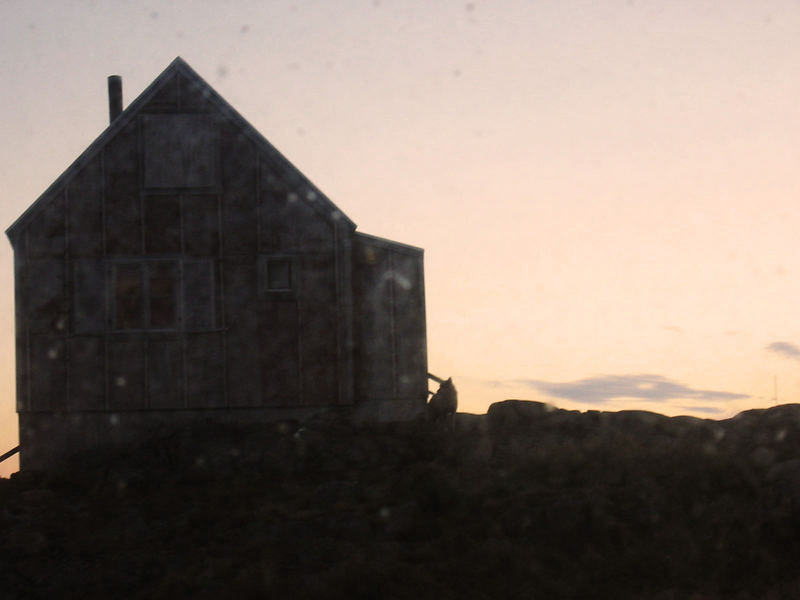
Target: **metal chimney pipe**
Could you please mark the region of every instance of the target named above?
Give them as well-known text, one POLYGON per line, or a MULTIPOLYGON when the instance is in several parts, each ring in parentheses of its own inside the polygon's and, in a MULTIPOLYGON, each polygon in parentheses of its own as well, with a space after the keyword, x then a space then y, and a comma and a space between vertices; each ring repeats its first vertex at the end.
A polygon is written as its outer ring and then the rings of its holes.
POLYGON ((108 77, 109 114, 111 124, 122 113, 122 78, 118 75, 112 75, 108 77))

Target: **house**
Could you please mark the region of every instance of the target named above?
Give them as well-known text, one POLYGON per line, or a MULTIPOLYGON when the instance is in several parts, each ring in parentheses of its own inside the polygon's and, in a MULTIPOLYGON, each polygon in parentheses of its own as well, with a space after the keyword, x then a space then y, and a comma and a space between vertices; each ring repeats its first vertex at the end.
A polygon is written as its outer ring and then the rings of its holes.
POLYGON ((307 417, 322 410, 338 410, 362 419, 408 419, 423 410, 427 396, 426 332, 422 249, 357 232, 356 225, 183 61, 178 57, 123 111, 120 78, 109 77, 110 125, 6 232, 14 251, 15 275, 17 393, 22 469, 44 467, 77 450, 112 442, 135 440, 174 425, 209 420, 244 422, 307 417))

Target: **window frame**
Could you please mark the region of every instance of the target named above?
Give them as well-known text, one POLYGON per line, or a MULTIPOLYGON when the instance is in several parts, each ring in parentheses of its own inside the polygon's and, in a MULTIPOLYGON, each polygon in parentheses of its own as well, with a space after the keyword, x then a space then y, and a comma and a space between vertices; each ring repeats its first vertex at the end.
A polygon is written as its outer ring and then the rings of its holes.
POLYGON ((181 261, 174 259, 116 259, 109 262, 109 323, 111 331, 121 333, 146 331, 153 332, 175 332, 181 330, 182 314, 181 306, 182 302, 181 277, 181 261), (118 306, 119 305, 118 286, 119 267, 123 265, 138 267, 139 287, 141 298, 141 327, 120 327, 118 306), (151 266, 157 264, 172 266, 174 277, 172 288, 173 306, 173 313, 172 326, 162 327, 152 327, 152 311, 151 280, 153 273, 151 266))
POLYGON ((259 254, 258 261, 258 282, 259 291, 262 296, 276 298, 296 298, 299 287, 300 279, 299 256, 291 254, 259 254), (270 264, 280 262, 288 265, 288 271, 289 287, 271 287, 270 282, 270 264))

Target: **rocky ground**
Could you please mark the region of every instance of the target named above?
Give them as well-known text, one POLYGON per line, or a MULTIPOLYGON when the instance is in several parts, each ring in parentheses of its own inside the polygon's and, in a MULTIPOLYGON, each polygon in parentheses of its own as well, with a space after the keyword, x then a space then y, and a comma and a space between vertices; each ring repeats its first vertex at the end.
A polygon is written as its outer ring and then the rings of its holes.
POLYGON ((455 430, 424 422, 357 426, 333 419, 246 428, 213 427, 175 434, 123 452, 87 454, 54 473, 21 473, 0 482, 0 598, 18 598, 523 598, 772 599, 800 597, 800 404, 748 411, 724 422, 629 411, 614 413, 555 410, 535 402, 508 401, 492 405, 486 415, 458 415, 455 430))

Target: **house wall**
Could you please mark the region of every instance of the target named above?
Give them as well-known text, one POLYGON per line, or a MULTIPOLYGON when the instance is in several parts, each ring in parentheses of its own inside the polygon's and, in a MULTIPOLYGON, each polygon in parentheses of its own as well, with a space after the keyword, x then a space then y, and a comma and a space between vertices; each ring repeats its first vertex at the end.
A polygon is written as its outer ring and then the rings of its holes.
POLYGON ((427 370, 422 250, 357 233, 354 225, 178 58, 7 232, 15 251, 17 389, 22 469, 47 467, 77 450, 140 440, 167 428, 211 419, 234 422, 298 418, 333 411, 362 418, 399 419, 415 416, 425 407, 427 370))
POLYGON ((352 403, 352 307, 350 274, 352 226, 337 218, 291 170, 260 146, 236 123, 212 107, 196 83, 177 74, 96 154, 89 157, 41 206, 15 238, 18 399, 23 439, 29 431, 40 430, 36 415, 90 411, 113 412, 123 418, 135 411, 230 409, 265 407, 287 409, 352 403), (197 129, 200 141, 185 141, 197 129))
POLYGON ((353 281, 355 293, 354 313, 355 329, 355 397, 361 411, 366 417, 389 418, 408 418, 424 410, 427 398, 427 367, 423 254, 419 249, 358 233, 354 238, 354 266, 353 281))

